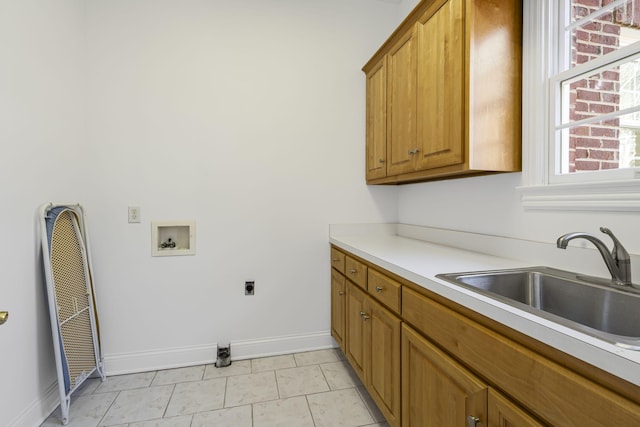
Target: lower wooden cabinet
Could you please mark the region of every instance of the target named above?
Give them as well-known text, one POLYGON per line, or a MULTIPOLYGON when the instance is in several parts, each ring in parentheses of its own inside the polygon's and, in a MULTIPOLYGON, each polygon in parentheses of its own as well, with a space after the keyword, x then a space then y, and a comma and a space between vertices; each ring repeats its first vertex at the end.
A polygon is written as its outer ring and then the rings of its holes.
POLYGON ((331 274, 331 334, 342 350, 345 351, 346 317, 345 319, 346 309, 346 296, 345 277, 335 270, 332 269, 331 274))
POLYGON ((348 280, 346 287, 347 291, 346 314, 346 323, 347 327, 346 338, 345 353, 353 369, 365 384, 367 380, 365 360, 368 356, 370 343, 368 338, 367 329, 367 325, 365 317, 366 293, 361 290, 355 285, 348 280))
POLYGON ((486 423, 487 415, 487 398, 488 386, 481 381, 412 329, 403 324, 402 332, 402 427, 450 427, 467 425, 467 417, 472 417, 486 423))
POLYGON ((368 312, 370 316, 369 322, 370 334, 370 358, 368 389, 370 394, 391 426, 400 426, 401 400, 401 355, 400 351, 401 339, 401 320, 391 312, 369 297, 368 312))
POLYGON ((387 420, 390 426, 400 427, 400 334, 401 320, 391 312, 375 301, 351 282, 347 281, 347 317, 346 354, 351 365, 363 382, 376 404, 387 420))
POLYGON ((565 354, 560 362, 554 361, 471 319, 416 290, 403 287, 402 302, 402 315, 404 320, 452 357, 463 362, 467 368, 501 391, 513 402, 519 402, 530 413, 547 424, 561 426, 577 426, 640 425, 640 396, 638 392, 629 400, 581 375, 566 366, 572 361, 565 354), (569 396, 580 396, 575 399, 569 396))
POLYGON ((515 404, 485 383, 413 329, 403 324, 402 333, 402 427, 448 427, 469 426, 508 427, 512 426, 525 427, 541 427, 542 425, 515 404))
POLYGON ((563 353, 543 353, 529 339, 523 341, 506 328, 487 325, 487 321, 407 280, 385 271, 375 264, 358 259, 345 252, 351 270, 368 273, 352 275, 361 281, 357 284, 349 279, 348 270, 342 275, 335 265, 331 270, 332 334, 345 353, 348 360, 390 425, 394 427, 484 427, 597 426, 611 425, 622 426, 640 425, 640 389, 609 376, 606 381, 584 369, 584 364, 563 353))

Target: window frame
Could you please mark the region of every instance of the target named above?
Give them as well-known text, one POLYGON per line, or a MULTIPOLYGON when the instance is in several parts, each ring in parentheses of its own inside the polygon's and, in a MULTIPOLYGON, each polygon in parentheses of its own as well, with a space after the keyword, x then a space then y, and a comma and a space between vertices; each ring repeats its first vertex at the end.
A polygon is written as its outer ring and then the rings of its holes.
MULTIPOLYGON (((524 209, 599 211, 640 211, 640 168, 618 169, 593 173, 565 174, 559 180, 555 173, 557 155, 555 151, 556 143, 555 115, 560 113, 560 76, 566 77, 568 72, 575 73, 573 69, 555 76, 552 71, 558 69, 558 49, 563 49, 565 45, 557 29, 562 18, 557 0, 528 0, 523 3, 523 101, 523 159, 523 181, 520 190, 524 209)), ((623 48, 615 52, 621 57, 629 56, 630 49, 623 48)))

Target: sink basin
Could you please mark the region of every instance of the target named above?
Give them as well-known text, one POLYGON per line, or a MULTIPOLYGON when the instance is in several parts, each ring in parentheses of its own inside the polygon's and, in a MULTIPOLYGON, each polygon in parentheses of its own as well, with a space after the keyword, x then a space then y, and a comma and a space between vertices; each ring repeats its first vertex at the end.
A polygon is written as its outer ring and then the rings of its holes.
POLYGON ((626 348, 640 350, 640 292, 629 287, 623 287, 605 279, 593 278, 547 267, 534 267, 530 268, 445 274, 440 274, 436 277, 464 287, 552 321, 626 348))

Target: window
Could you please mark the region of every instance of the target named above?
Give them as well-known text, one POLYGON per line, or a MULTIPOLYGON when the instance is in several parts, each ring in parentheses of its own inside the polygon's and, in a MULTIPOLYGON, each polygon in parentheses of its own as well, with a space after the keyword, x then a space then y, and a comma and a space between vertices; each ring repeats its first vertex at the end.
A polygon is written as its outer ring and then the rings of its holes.
POLYGON ((524 2, 523 98, 524 184, 522 188, 524 206, 531 208, 589 209, 608 210, 640 210, 640 153, 640 0, 529 0, 524 2))

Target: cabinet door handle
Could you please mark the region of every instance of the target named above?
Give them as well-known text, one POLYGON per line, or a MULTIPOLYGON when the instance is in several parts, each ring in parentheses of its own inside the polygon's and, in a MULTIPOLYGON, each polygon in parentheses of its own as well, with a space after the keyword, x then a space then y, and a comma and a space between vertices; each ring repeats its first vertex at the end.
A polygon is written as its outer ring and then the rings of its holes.
POLYGON ((338 262, 341 260, 337 258, 336 259, 332 259, 332 262, 338 262))
POLYGON ((475 427, 479 424, 480 420, 480 419, 474 416, 470 415, 467 418, 467 426, 470 427, 475 427))
POLYGON ((356 274, 357 272, 357 270, 356 269, 352 269, 348 272, 350 272, 350 274, 356 274))
POLYGON ((339 291, 339 296, 344 296, 345 294, 345 292, 343 291, 339 291))
POLYGON ((415 149, 409 150, 408 153, 409 155, 413 155, 418 153, 421 151, 417 148, 415 149))
POLYGON ((367 312, 361 311, 360 314, 361 318, 366 321, 367 320, 371 317, 366 313, 367 312))
POLYGON ((383 288, 379 286, 376 286, 375 288, 376 292, 381 293, 383 290, 383 288))
POLYGON ((379 159, 379 163, 382 164, 386 163, 385 162, 385 160, 383 159, 379 159))

